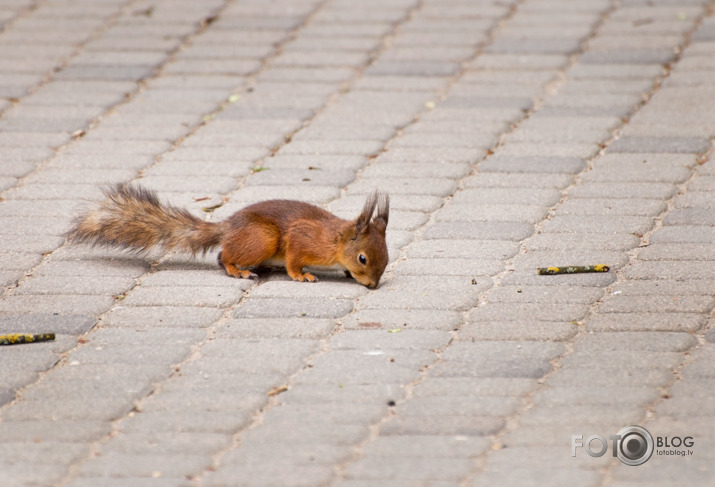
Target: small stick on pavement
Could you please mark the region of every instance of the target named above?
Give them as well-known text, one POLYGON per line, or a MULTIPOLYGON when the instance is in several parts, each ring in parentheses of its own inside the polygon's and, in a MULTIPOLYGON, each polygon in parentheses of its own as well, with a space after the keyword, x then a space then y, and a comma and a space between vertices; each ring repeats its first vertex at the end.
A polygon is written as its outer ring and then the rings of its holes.
POLYGON ((572 274, 579 273, 604 272, 609 272, 609 265, 600 264, 599 265, 585 266, 573 266, 551 267, 546 267, 538 268, 538 274, 541 275, 572 274))
POLYGON ((46 333, 44 334, 16 334, 0 335, 0 345, 8 345, 28 343, 47 341, 55 340, 55 333, 46 333))

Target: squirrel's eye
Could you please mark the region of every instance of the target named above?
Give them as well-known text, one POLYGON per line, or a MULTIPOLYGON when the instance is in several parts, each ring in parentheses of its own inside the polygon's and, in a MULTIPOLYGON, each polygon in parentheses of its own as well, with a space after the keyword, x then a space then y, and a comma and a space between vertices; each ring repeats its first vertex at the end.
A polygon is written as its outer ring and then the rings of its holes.
POLYGON ((367 259, 364 254, 359 254, 358 259, 358 260, 362 265, 366 265, 367 261, 367 259))

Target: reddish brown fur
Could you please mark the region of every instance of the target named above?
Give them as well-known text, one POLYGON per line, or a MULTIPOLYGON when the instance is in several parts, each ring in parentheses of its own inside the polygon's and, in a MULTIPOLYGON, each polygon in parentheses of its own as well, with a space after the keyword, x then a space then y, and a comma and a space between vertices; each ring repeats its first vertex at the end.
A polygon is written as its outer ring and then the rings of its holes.
POLYGON ((73 241, 144 251, 154 247, 187 251, 195 254, 220 245, 219 261, 229 275, 244 278, 256 277, 249 269, 270 261, 284 261, 289 276, 295 280, 312 282, 317 279, 312 274, 303 272, 304 266, 324 266, 341 265, 359 282, 370 287, 376 287, 388 261, 385 234, 389 211, 389 199, 376 193, 369 197, 362 212, 355 221, 344 220, 318 207, 303 202, 284 200, 270 200, 248 206, 220 223, 205 222, 182 209, 160 203, 154 193, 139 187, 120 185, 107 191, 107 200, 98 208, 81 217, 68 238, 73 241), (372 217, 377 207, 377 216, 372 217))

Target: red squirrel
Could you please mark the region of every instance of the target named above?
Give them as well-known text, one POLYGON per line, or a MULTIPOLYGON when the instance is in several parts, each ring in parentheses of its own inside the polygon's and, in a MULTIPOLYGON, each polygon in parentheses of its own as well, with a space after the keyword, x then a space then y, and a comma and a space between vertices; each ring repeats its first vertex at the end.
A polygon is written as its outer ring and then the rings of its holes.
POLYGON ((264 265, 283 265, 292 279, 299 281, 316 282, 316 276, 302 270, 305 266, 328 267, 338 266, 360 283, 370 288, 376 288, 388 262, 388 254, 385 238, 389 212, 389 196, 376 192, 369 196, 359 216, 354 220, 344 220, 319 207, 304 202, 287 200, 269 200, 246 206, 222 222, 208 222, 194 216, 184 209, 159 202, 156 193, 139 186, 120 184, 105 191, 107 198, 100 206, 79 217, 74 228, 68 235, 69 241, 96 245, 111 246, 142 252, 159 246, 167 251, 174 249, 190 252, 193 256, 219 246, 218 261, 228 275, 239 278, 253 278, 257 277, 250 269, 264 265))

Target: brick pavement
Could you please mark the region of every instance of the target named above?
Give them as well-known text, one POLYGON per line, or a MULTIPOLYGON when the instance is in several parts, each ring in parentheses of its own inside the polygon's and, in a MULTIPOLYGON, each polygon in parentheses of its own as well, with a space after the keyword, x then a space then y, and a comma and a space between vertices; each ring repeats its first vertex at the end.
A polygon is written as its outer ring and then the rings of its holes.
POLYGON ((621 487, 713 484, 715 454, 713 349, 715 320, 715 170, 709 154, 715 130, 715 16, 706 0, 362 0, 202 0, 4 0, 0 14, 0 332, 57 332, 57 341, 0 349, 0 467, 4 486, 392 486, 573 485, 621 487), (317 284, 292 283, 280 272, 254 281, 227 279, 210 256, 192 261, 181 255, 137 257, 119 252, 70 246, 61 238, 77 213, 100 198, 103 183, 138 181, 206 219, 220 220, 249 202, 276 197, 300 198, 352 218, 375 187, 390 191, 393 209, 387 234, 392 261, 377 291, 326 272, 317 284), (608 455, 592 459, 582 448, 571 458, 571 435, 611 435, 630 423, 644 425, 655 437, 694 436, 693 456, 656 455, 643 466, 629 467, 608 455), (537 277, 535 267, 579 263, 612 265, 609 274, 537 277))

